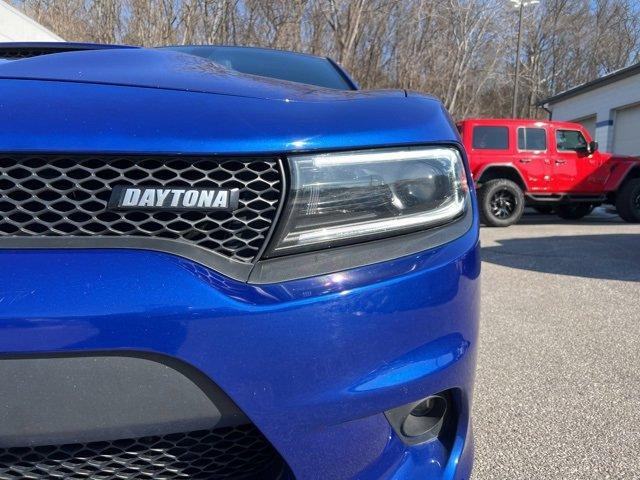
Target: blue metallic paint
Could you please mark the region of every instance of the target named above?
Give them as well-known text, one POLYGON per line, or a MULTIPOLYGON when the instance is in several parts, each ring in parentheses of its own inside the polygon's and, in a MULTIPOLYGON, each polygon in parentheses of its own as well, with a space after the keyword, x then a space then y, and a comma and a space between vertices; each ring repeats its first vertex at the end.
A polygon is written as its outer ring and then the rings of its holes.
POLYGON ((357 96, 348 101, 289 102, 220 95, 102 85, 19 80, 0 81, 2 124, 0 131, 0 145, 4 151, 91 152, 179 153, 252 154, 323 149, 328 150, 371 147, 398 144, 414 144, 458 140, 448 124, 442 122, 441 104, 427 96, 411 101, 404 97, 357 96), (379 116, 381 111, 393 112, 390 118, 379 116))
MULTIPOLYGON (((0 352, 7 354, 125 350, 152 351, 180 358, 201 370, 229 394, 279 450, 298 479, 395 478, 467 479, 472 461, 469 413, 474 381, 479 297, 479 258, 477 212, 474 197, 474 227, 458 239, 437 248, 388 262, 280 284, 252 285, 236 282, 191 261, 164 253, 130 250, 6 250, 0 252, 0 352), (382 412, 448 388, 455 388, 460 420, 450 460, 439 441, 408 448, 397 438, 382 412)), ((278 99, 254 98, 233 90, 222 95, 153 88, 15 79, 0 81, 0 151, 175 153, 256 153, 321 150, 408 144, 445 143, 459 145, 457 133, 439 103, 429 97, 316 91, 305 95, 284 81, 273 90, 272 80, 259 95, 278 99)), ((59 54, 67 57, 92 54, 105 62, 104 71, 119 68, 110 51, 59 54)), ((0 76, 6 76, 5 65, 0 65, 0 76)))
MULTIPOLYGON (((438 444, 408 450, 394 436, 381 411, 453 386, 471 392, 477 333, 472 305, 477 305, 479 266, 475 230, 462 238, 444 247, 384 264, 277 285, 253 286, 231 281, 189 261, 161 253, 132 251, 4 251, 0 256, 0 322, 3 327, 0 349, 4 353, 70 352, 118 349, 149 351, 175 356, 197 367, 223 388, 275 444, 299 478, 347 478, 364 471, 373 479, 398 469, 396 478, 417 478, 401 472, 433 472, 429 478, 439 478, 444 455, 438 444)), ((464 440, 466 422, 462 422, 458 450, 464 440)), ((463 400, 464 419, 468 399, 463 400)))

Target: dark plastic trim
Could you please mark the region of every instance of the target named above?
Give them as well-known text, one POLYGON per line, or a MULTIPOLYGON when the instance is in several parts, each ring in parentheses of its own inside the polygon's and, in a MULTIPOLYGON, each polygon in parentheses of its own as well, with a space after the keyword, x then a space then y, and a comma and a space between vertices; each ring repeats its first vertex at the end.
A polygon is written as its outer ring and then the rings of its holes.
POLYGON ((563 193, 551 194, 536 194, 524 193, 527 199, 537 203, 552 204, 556 204, 578 202, 601 202, 606 199, 606 195, 579 195, 563 193))
POLYGON ((117 352, 85 352, 58 354, 7 355, 0 358, 0 375, 3 400, 0 405, 0 447, 22 446, 107 440, 231 426, 249 423, 248 418, 222 390, 197 369, 179 360, 153 353, 121 351, 117 352))
POLYGON ((12 52, 18 50, 39 50, 46 51, 46 54, 60 53, 77 51, 92 50, 128 49, 141 47, 126 45, 104 44, 88 43, 66 42, 7 42, 5 43, 0 43, 0 57, 7 52, 12 52))
POLYGON ((439 416, 436 418, 429 418, 431 423, 425 421, 424 432, 417 434, 408 434, 405 427, 412 411, 427 399, 421 399, 399 407, 384 412, 384 414, 397 435, 404 444, 412 446, 430 441, 437 438, 444 425, 446 418, 450 413, 449 403, 451 402, 446 392, 430 396, 436 401, 441 401, 443 405, 434 412, 439 416))

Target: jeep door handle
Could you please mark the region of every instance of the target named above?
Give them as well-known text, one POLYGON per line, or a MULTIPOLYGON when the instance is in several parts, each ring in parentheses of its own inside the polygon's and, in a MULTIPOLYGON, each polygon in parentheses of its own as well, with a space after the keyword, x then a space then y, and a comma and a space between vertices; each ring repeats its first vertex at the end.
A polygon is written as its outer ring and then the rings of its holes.
POLYGON ((565 164, 568 162, 565 160, 555 160, 555 164, 559 165, 561 164, 565 164))
POLYGON ((529 158, 522 158, 518 160, 521 162, 519 163, 529 163, 533 160, 529 158))

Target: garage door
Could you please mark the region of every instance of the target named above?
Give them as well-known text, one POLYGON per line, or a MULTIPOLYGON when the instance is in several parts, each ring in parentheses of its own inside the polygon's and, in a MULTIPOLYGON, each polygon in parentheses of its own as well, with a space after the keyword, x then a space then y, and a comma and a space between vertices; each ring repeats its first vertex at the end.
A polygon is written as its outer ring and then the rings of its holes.
POLYGON ((634 106, 618 110, 616 113, 614 123, 614 136, 613 149, 614 153, 633 155, 640 155, 640 105, 634 105, 634 106))
POLYGON ((574 121, 584 126, 585 128, 590 134, 592 138, 595 138, 596 122, 596 116, 592 116, 584 118, 577 120, 574 121))

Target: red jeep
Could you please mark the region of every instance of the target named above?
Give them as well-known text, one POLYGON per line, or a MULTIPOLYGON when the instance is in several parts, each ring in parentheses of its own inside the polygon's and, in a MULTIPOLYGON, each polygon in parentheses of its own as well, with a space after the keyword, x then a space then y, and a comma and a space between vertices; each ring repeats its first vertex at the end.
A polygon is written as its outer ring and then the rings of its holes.
POLYGON ((640 223, 640 158, 622 156, 599 152, 597 142, 593 141, 588 131, 581 124, 551 121, 496 119, 467 119, 458 124, 469 159, 473 176, 477 187, 480 210, 484 223, 489 226, 507 226, 519 221, 526 203, 541 211, 554 209, 561 218, 575 220, 589 214, 594 207, 605 203, 614 204, 620 216, 627 222, 640 223))

